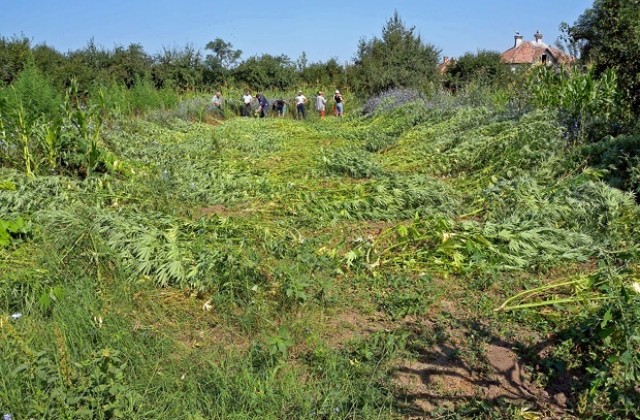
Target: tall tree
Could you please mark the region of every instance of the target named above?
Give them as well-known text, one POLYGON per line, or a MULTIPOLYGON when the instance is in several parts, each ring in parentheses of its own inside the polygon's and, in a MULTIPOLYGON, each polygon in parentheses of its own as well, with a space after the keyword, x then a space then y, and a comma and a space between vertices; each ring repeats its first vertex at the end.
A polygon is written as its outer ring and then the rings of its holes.
POLYGON ((388 21, 383 29, 381 38, 375 37, 370 41, 361 40, 358 47, 353 74, 355 78, 352 82, 358 90, 373 93, 396 87, 407 87, 424 88, 437 79, 437 67, 440 51, 433 45, 424 43, 419 35, 415 34, 415 27, 406 28, 396 10, 393 17, 388 21))
POLYGON ((61 72, 63 79, 60 83, 64 84, 65 87, 70 87, 73 79, 78 83, 78 92, 87 92, 93 82, 98 78, 105 77, 112 57, 111 52, 99 46, 91 39, 83 49, 67 53, 64 67, 61 72))
POLYGON ((633 109, 640 114, 640 0, 595 0, 592 8, 586 10, 568 30, 572 42, 581 42, 582 50, 582 60, 593 65, 597 75, 601 74, 610 68, 617 70, 620 85, 633 109))
POLYGON ((195 89, 201 85, 204 68, 200 52, 190 45, 186 45, 182 51, 175 48, 164 48, 162 54, 156 55, 153 76, 157 86, 172 86, 184 91, 190 91, 195 89))
POLYGON ((275 89, 284 90, 294 86, 296 79, 296 66, 287 55, 274 56, 267 54, 250 57, 238 66, 233 72, 234 77, 236 81, 250 88, 259 90, 268 89, 275 89))
POLYGON ((226 84, 231 70, 236 67, 243 52, 238 49, 234 49, 232 44, 220 38, 214 40, 207 43, 205 49, 212 52, 205 57, 206 77, 205 75, 206 82, 212 84, 219 83, 226 84))
POLYGON ((143 47, 139 44, 130 44, 126 49, 122 47, 116 47, 112 56, 110 68, 110 74, 117 82, 122 83, 129 88, 133 86, 136 81, 149 78, 151 65, 153 61, 152 58, 145 53, 143 47))

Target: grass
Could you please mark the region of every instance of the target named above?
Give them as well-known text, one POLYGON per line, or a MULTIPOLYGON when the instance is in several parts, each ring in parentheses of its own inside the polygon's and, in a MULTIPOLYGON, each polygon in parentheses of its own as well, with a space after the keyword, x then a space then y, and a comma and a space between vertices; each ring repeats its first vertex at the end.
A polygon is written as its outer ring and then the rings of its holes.
MULTIPOLYGON (((288 119, 230 119, 216 126, 170 118, 120 119, 104 128, 102 140, 112 155, 108 172, 86 178, 58 175, 30 177, 5 167, 0 173, 1 222, 20 219, 30 227, 8 233, 0 251, 0 408, 20 418, 392 418, 420 415, 448 417, 525 416, 529 411, 555 415, 589 415, 598 409, 579 405, 587 396, 585 359, 552 371, 545 368, 583 348, 576 337, 563 338, 565 328, 603 307, 595 300, 582 299, 584 289, 542 288, 535 297, 550 301, 566 298, 578 305, 496 313, 501 303, 520 292, 584 276, 600 279, 591 283, 575 282, 594 296, 610 296, 603 290, 612 256, 625 255, 625 263, 615 262, 616 268, 637 262, 638 210, 633 198, 605 185, 564 148, 562 133, 550 115, 535 112, 513 120, 485 108, 421 109, 414 106, 367 117, 351 116, 301 122, 288 119), (490 350, 498 346, 532 372, 538 370, 538 386, 530 378, 517 385, 534 393, 533 399, 515 395, 507 385, 493 395, 481 395, 483 381, 499 381, 490 350), (561 373, 574 376, 573 388, 562 389, 569 402, 561 405, 539 392, 561 373), (399 378, 410 371, 408 362, 422 364, 407 388, 399 378), (436 381, 449 368, 450 381, 436 381), (11 320, 9 314, 23 312, 21 319, 11 320)), ((625 288, 638 273, 632 268, 617 277, 625 288)))

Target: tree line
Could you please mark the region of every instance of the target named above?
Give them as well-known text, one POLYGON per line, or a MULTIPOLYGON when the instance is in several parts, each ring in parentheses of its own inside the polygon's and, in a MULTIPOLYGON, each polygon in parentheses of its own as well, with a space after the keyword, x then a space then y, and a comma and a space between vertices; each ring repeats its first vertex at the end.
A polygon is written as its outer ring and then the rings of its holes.
POLYGON ((44 43, 35 45, 25 36, 0 36, 0 85, 11 85, 22 71, 29 67, 35 67, 50 78, 54 86, 66 90, 75 79, 81 91, 87 91, 92 84, 102 82, 117 83, 130 88, 139 81, 149 81, 157 88, 169 87, 181 91, 200 91, 232 86, 240 88, 286 90, 302 87, 349 87, 363 91, 381 90, 399 85, 426 86, 436 81, 436 67, 440 51, 432 45, 424 43, 412 28, 407 28, 396 13, 383 30, 382 39, 361 40, 354 62, 340 64, 336 58, 309 63, 304 52, 295 60, 283 54, 279 55, 265 54, 242 58, 242 51, 219 37, 205 44, 203 51, 191 45, 180 48, 164 48, 160 53, 150 54, 138 43, 106 49, 98 45, 91 39, 84 48, 63 53, 44 43), (399 73, 393 68, 403 68, 399 73))
MULTIPOLYGON (((74 80, 80 92, 85 92, 97 83, 115 83, 129 89, 141 81, 159 88, 171 88, 178 92, 215 90, 221 87, 262 90, 325 89, 339 86, 352 92, 365 96, 400 87, 414 88, 427 93, 443 87, 453 92, 470 84, 477 84, 503 87, 514 81, 497 51, 469 52, 460 57, 441 75, 437 69, 441 52, 437 47, 424 41, 412 26, 407 28, 396 11, 382 29, 381 36, 360 40, 351 63, 339 63, 336 58, 309 64, 304 51, 296 61, 285 55, 263 54, 242 59, 242 51, 219 37, 204 45, 204 52, 190 44, 182 48, 165 48, 158 54, 150 54, 138 43, 107 49, 100 47, 91 39, 84 48, 63 53, 45 44, 33 45, 26 36, 0 37, 0 87, 11 85, 26 68, 34 68, 40 71, 59 89, 68 89, 74 80)), ((610 70, 616 71, 619 91, 623 93, 625 103, 634 112, 640 108, 640 0, 596 0, 591 8, 587 9, 573 25, 561 23, 562 44, 581 59, 576 64, 591 68, 596 79, 610 70)))

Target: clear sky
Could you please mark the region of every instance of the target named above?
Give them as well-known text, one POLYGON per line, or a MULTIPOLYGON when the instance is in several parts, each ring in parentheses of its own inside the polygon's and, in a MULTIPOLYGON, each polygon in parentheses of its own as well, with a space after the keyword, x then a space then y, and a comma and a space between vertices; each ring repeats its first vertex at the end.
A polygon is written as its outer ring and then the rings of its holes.
POLYGON ((218 37, 232 43, 234 48, 243 51, 242 59, 265 53, 276 55, 284 54, 295 61, 304 50, 310 63, 335 58, 341 63, 354 58, 359 40, 381 35, 381 29, 396 10, 407 27, 414 27, 424 42, 432 44, 441 50, 441 55, 454 57, 483 49, 503 51, 513 46, 514 31, 520 31, 528 41, 538 29, 542 32, 546 43, 553 44, 559 35, 558 27, 562 20, 572 24, 582 12, 593 5, 593 0, 342 0, 335 1, 297 0, 256 1, 252 0, 101 0, 0 0, 0 37, 23 36, 32 40, 33 45, 45 43, 63 53, 85 47, 91 39, 99 46, 110 50, 117 46, 125 47, 133 43, 141 44, 148 54, 162 53, 164 47, 182 49, 189 44, 204 53, 204 45, 218 37))

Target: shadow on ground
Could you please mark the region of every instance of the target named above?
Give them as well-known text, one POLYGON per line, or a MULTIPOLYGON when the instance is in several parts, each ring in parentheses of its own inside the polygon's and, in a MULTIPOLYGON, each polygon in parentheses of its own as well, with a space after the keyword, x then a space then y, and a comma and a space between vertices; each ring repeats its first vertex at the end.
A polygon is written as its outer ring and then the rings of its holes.
POLYGON ((527 413, 554 418, 567 417, 572 404, 571 389, 573 380, 568 375, 558 376, 544 386, 535 382, 532 373, 550 357, 547 350, 553 343, 553 338, 539 341, 529 346, 515 341, 506 341, 496 336, 476 321, 455 321, 455 327, 445 328, 427 322, 413 323, 414 336, 409 349, 416 356, 410 360, 403 360, 398 363, 393 373, 399 392, 398 399, 401 411, 408 416, 427 417, 436 411, 445 412, 469 405, 489 411, 501 407, 507 407, 527 413))

